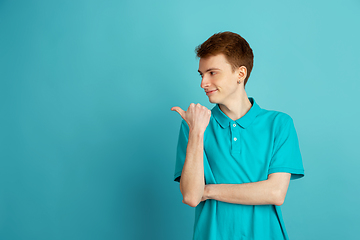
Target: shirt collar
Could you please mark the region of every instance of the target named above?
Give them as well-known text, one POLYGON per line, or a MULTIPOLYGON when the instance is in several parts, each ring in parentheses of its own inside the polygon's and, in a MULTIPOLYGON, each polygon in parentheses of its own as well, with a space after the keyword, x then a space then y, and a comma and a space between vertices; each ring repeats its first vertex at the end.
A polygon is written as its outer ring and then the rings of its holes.
MULTIPOLYGON (((252 104, 252 106, 248 112, 243 116, 235 121, 237 124, 244 128, 247 128, 254 120, 262 109, 259 106, 252 97, 248 97, 249 100, 252 104)), ((227 115, 223 113, 218 104, 216 104, 216 105, 212 110, 212 115, 221 126, 223 128, 229 127, 231 123, 235 122, 227 116, 227 115)))

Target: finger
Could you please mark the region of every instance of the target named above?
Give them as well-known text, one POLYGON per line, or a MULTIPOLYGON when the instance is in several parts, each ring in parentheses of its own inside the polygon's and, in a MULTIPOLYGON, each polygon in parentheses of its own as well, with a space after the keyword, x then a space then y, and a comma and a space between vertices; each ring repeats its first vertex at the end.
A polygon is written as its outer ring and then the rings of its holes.
POLYGON ((171 110, 174 111, 178 112, 183 119, 184 119, 185 113, 186 112, 179 107, 172 107, 171 110))

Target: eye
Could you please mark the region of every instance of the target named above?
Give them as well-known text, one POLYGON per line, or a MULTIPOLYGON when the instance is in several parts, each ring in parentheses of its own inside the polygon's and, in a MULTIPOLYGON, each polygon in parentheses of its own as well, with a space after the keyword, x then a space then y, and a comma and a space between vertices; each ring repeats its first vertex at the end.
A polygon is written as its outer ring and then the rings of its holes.
POLYGON ((215 75, 217 73, 215 72, 210 72, 211 75, 215 75))

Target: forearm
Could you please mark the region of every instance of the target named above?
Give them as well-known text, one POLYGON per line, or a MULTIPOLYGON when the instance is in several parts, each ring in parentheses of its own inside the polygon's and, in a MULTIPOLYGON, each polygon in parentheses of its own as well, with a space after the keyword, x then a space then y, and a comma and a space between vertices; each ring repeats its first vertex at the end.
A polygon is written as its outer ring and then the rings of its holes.
POLYGON ((274 205, 282 205, 284 201, 286 194, 290 178, 290 174, 285 173, 281 173, 273 177, 263 181, 249 183, 239 184, 216 184, 206 185, 205 188, 203 198, 202 200, 211 199, 230 203, 248 205, 265 205, 269 204, 274 205))
POLYGON ((186 154, 186 157, 181 176, 180 183, 180 189, 183 196, 183 202, 193 207, 197 206, 201 200, 204 192, 205 183, 204 180, 203 153, 203 143, 204 133, 200 131, 190 131, 186 154))

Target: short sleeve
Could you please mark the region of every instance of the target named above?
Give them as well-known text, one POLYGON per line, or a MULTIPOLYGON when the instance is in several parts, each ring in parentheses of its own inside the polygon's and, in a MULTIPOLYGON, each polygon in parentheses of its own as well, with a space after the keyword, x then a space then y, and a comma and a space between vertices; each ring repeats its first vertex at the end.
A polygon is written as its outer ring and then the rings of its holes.
POLYGON ((176 156, 175 170, 174 177, 174 181, 180 182, 180 179, 182 171, 183 166, 185 161, 186 155, 187 146, 189 133, 189 128, 185 120, 182 120, 182 121, 179 133, 177 149, 176 156))
POLYGON ((300 178, 304 176, 304 170, 299 145, 297 134, 294 125, 292 118, 286 114, 287 118, 281 125, 275 136, 274 141, 274 145, 272 157, 269 168, 268 174, 279 172, 284 172, 291 173, 291 179, 296 179, 300 178))

